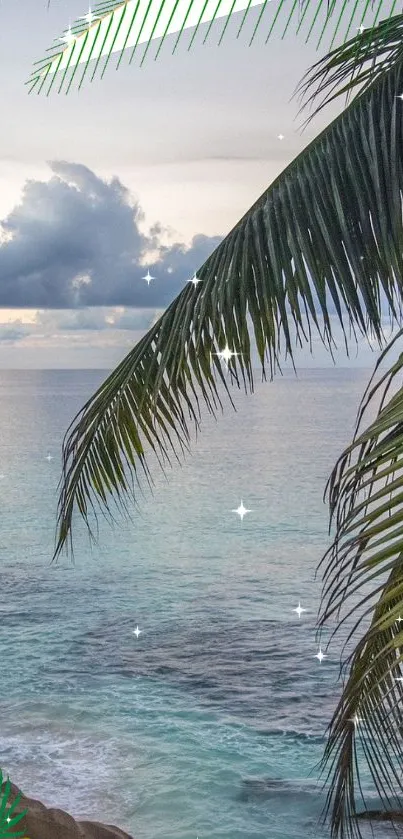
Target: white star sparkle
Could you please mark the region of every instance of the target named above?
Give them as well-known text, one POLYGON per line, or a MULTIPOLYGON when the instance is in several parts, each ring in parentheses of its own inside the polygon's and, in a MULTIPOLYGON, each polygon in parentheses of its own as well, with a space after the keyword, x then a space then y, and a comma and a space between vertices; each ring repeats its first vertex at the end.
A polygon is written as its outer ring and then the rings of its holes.
POLYGON ((399 95, 394 98, 398 98, 403 101, 403 93, 399 95))
POLYGON ((232 352, 229 348, 227 343, 223 351, 214 354, 220 357, 228 366, 228 361, 234 356, 236 356, 240 354, 236 352, 232 352))
POLYGON ((87 22, 88 26, 90 26, 92 22, 96 17, 92 12, 90 6, 89 9, 88 13, 84 16, 80 17, 79 19, 85 20, 87 22))
POLYGON ((189 282, 191 282, 194 286, 196 288, 198 283, 202 281, 197 277, 196 272, 193 277, 189 282))
POLYGON ((72 32, 70 24, 69 27, 65 34, 65 35, 58 39, 61 41, 64 41, 67 45, 68 46, 72 44, 76 39, 76 37, 72 32))
POLYGON ((138 626, 137 625, 135 630, 133 630, 133 633, 134 635, 135 633, 137 640, 142 631, 141 630, 140 631, 138 626))
POLYGON ((150 281, 155 279, 155 277, 151 276, 148 269, 146 276, 142 277, 142 279, 144 279, 148 284, 149 286, 150 282, 150 281))
POLYGON ((50 461, 54 458, 49 454, 49 452, 45 459, 49 461, 50 461))
POLYGON ((277 134, 277 138, 280 140, 283 140, 284 139, 284 135, 280 134, 278 136, 277 134))
POLYGON ((363 26, 363 24, 361 24, 360 27, 357 28, 357 32, 358 30, 362 36, 364 30, 365 30, 366 27, 363 26))
POLYGON ((321 647, 320 646, 319 651, 315 656, 319 660, 320 664, 324 658, 328 657, 327 655, 322 653, 321 647))
POLYGON ((358 725, 358 723, 363 721, 362 718, 358 717, 357 712, 352 718, 348 718, 348 721, 351 721, 354 725, 354 726, 358 725))
POLYGON ((298 615, 299 619, 300 619, 302 613, 308 610, 304 609, 306 608, 302 608, 300 602, 299 602, 297 608, 293 609, 298 615))
POLYGON ((241 498, 241 503, 239 507, 236 509, 232 509, 231 512, 237 513, 240 517, 242 522, 243 521, 243 517, 248 513, 252 511, 244 507, 242 499, 241 498))

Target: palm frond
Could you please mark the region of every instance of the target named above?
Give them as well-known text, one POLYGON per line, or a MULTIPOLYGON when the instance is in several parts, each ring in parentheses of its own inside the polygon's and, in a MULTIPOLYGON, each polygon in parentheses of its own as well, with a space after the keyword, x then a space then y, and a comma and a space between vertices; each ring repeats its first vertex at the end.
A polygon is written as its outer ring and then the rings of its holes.
POLYGON ((350 617, 359 611, 360 616, 347 636, 345 647, 365 618, 372 615, 369 628, 342 667, 350 666, 349 677, 330 725, 330 735, 323 759, 324 766, 336 749, 337 759, 330 790, 326 802, 325 815, 332 809, 332 835, 341 837, 359 835, 359 827, 352 818, 355 812, 353 751, 355 731, 349 719, 355 714, 361 715, 364 723, 361 744, 380 798, 392 810, 391 790, 401 809, 402 778, 400 773, 403 751, 403 697, 401 665, 403 658, 403 513, 403 390, 401 378, 403 370, 403 353, 373 387, 374 377, 390 351, 403 337, 402 329, 381 355, 361 404, 355 437, 335 466, 327 487, 330 502, 331 520, 335 525, 336 534, 333 543, 320 563, 326 566, 319 628, 333 615, 339 617, 348 600, 353 597, 353 604, 332 633, 332 637, 350 617), (380 402, 375 418, 363 432, 359 431, 365 412, 380 402), (386 403, 386 396, 399 377, 398 391, 386 403), (377 598, 376 607, 370 602, 377 598))
POLYGON ((9 804, 9 799, 11 790, 11 786, 9 778, 3 783, 2 771, 0 768, 0 839, 18 839, 25 836, 25 831, 16 832, 13 828, 19 823, 27 813, 27 808, 22 813, 15 815, 12 814, 22 798, 20 791, 13 802, 9 804))
POLYGON ((403 243, 400 192, 403 188, 403 113, 394 92, 401 87, 403 68, 398 62, 341 115, 289 165, 232 230, 198 271, 199 285, 188 283, 154 326, 117 367, 73 421, 63 445, 63 471, 59 504, 56 557, 71 536, 73 509, 77 509, 90 529, 89 508, 95 501, 108 517, 111 513, 109 501, 112 495, 119 508, 126 509, 128 496, 136 497, 126 474, 137 477, 136 466, 141 466, 149 481, 145 444, 168 460, 190 445, 190 435, 185 409, 197 433, 201 416, 197 388, 212 415, 220 401, 213 371, 218 375, 231 400, 219 353, 226 343, 237 356, 228 363, 233 375, 240 369, 245 389, 253 390, 247 313, 251 319, 264 378, 267 359, 272 377, 281 354, 293 358, 295 347, 310 341, 313 328, 332 351, 332 314, 341 327, 347 345, 349 330, 382 341, 382 306, 387 302, 392 318, 401 319, 403 243))
POLYGON ((332 776, 323 814, 325 818, 331 810, 331 837, 361 837, 359 824, 356 820, 357 811, 355 791, 355 780, 361 789, 358 748, 358 743, 367 762, 377 793, 388 810, 402 809, 402 791, 401 766, 403 740, 402 687, 400 683, 403 641, 403 633, 395 619, 402 602, 403 552, 399 556, 377 603, 370 628, 359 641, 353 653, 343 664, 343 668, 350 665, 349 677, 343 688, 342 695, 329 727, 329 736, 321 763, 323 770, 333 758, 327 779, 332 776), (379 630, 380 621, 384 628, 379 630))
POLYGON ((310 122, 324 107, 341 95, 346 94, 346 105, 350 100, 352 91, 359 87, 360 89, 356 96, 362 96, 388 69, 403 60, 403 14, 395 14, 374 27, 363 28, 360 35, 346 43, 340 45, 311 67, 304 76, 296 91, 303 102, 303 108, 312 103, 322 92, 327 91, 322 101, 307 119, 305 124, 310 122), (308 99, 307 94, 312 87, 314 91, 308 99))
MULTIPOLYGON (((78 19, 47 51, 48 55, 34 64, 34 69, 27 83, 31 91, 36 89, 38 93, 46 86, 49 94, 57 78, 59 82, 58 93, 64 87, 68 93, 75 77, 78 65, 85 64, 78 86, 80 88, 84 82, 90 62, 94 62, 91 82, 99 69, 102 58, 102 77, 108 65, 112 53, 120 53, 117 65, 119 67, 124 52, 131 48, 130 64, 141 45, 145 45, 141 55, 141 66, 149 52, 151 42, 160 40, 155 58, 159 55, 165 39, 169 34, 178 33, 173 49, 174 53, 184 32, 195 27, 188 46, 190 50, 201 25, 210 23, 202 43, 209 38, 215 20, 227 18, 218 32, 220 45, 226 32, 230 18, 237 13, 244 12, 237 34, 237 38, 244 28, 250 10, 258 5, 261 9, 249 43, 253 42, 268 4, 268 0, 101 0, 93 12, 78 19)), ((294 2, 290 12, 286 7, 286 0, 280 0, 266 39, 266 43, 276 25, 283 25, 282 37, 284 37, 298 9, 298 33, 308 12, 310 0, 294 2)), ((318 46, 329 23, 336 5, 335 0, 327 0, 326 14, 318 46)), ((325 0, 316 0, 314 16, 306 40, 308 40, 314 28, 325 0)), ((343 14, 347 12, 344 1, 334 33, 332 43, 339 29, 343 14)), ((376 26, 383 0, 379 0, 372 26, 376 26)), ((355 4, 346 33, 346 40, 352 27, 357 4, 355 4)), ((375 0, 370 0, 372 10, 375 0)), ((395 2, 390 13, 394 12, 395 2)))

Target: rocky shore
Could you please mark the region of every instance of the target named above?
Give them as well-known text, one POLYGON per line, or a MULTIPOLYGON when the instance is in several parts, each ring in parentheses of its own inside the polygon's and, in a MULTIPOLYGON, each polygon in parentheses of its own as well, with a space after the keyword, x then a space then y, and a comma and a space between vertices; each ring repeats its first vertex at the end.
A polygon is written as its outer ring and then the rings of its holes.
MULTIPOLYGON (((62 810, 45 807, 41 802, 21 794, 21 799, 13 812, 13 816, 19 814, 28 807, 28 812, 14 829, 19 832, 23 830, 26 839, 133 839, 133 837, 115 826, 92 821, 77 821, 71 816, 62 810)), ((16 785, 11 784, 11 792, 9 797, 8 804, 13 803, 20 790, 16 785)))
POLYGON ((403 822, 403 811, 398 810, 384 811, 365 811, 356 814, 355 819, 363 819, 377 821, 386 821, 403 822))
MULTIPOLYGON (((133 839, 135 838, 116 826, 93 821, 77 821, 70 815, 64 811, 54 808, 48 808, 39 801, 28 797, 21 793, 21 798, 12 815, 16 815, 28 808, 28 812, 15 829, 19 832, 24 830, 24 839, 133 839)), ((403 811, 396 810, 386 811, 373 810, 357 813, 354 818, 375 821, 384 821, 403 822, 403 811)), ((21 791, 16 785, 11 783, 11 791, 8 802, 9 806, 21 791)), ((5 785, 3 782, 2 791, 5 785)))

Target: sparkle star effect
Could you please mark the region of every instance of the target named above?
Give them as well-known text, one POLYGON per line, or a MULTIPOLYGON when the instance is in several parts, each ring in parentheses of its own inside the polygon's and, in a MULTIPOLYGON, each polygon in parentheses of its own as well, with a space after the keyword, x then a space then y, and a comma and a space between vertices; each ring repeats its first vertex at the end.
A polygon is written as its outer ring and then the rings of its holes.
POLYGON ((401 93, 401 94, 395 97, 396 98, 401 99, 399 100, 403 101, 403 93, 401 93))
POLYGON ((79 18, 80 20, 84 20, 86 21, 88 26, 91 26, 91 24, 96 17, 92 12, 90 7, 89 6, 89 10, 86 15, 79 18))
POLYGON ((319 651, 315 656, 319 661, 321 663, 323 659, 327 658, 328 657, 327 655, 322 653, 321 647, 320 646, 319 651))
POLYGON ((146 276, 142 277, 142 279, 144 279, 148 284, 149 285, 151 281, 155 279, 155 277, 151 276, 148 269, 146 276))
POLYGON ((237 513, 240 517, 242 522, 243 521, 243 517, 248 513, 253 511, 247 509, 244 507, 242 499, 241 498, 241 503, 239 507, 236 509, 231 510, 231 512, 237 513))
POLYGON ((196 272, 193 277, 189 282, 191 282, 194 286, 196 288, 198 283, 202 281, 197 277, 196 272))
POLYGON ((47 457, 46 455, 46 460, 50 461, 54 458, 48 453, 47 457))
POLYGON ((134 635, 135 633, 137 640, 142 631, 141 630, 140 631, 138 626, 137 625, 135 630, 133 630, 133 633, 134 635))
POLYGON ((300 602, 299 602, 297 608, 293 609, 293 611, 297 613, 300 620, 301 613, 308 611, 304 608, 302 608, 300 602))
POLYGON ((355 725, 353 726, 357 726, 359 722, 363 722, 362 718, 358 717, 357 712, 352 718, 348 718, 348 721, 352 722, 355 725))
POLYGON ((228 344, 226 344, 225 349, 217 353, 213 353, 216 355, 228 365, 229 360, 231 360, 231 358, 235 356, 240 355, 240 353, 234 352, 229 349, 228 344))
POLYGON ((278 138, 279 140, 283 140, 284 139, 284 135, 280 134, 279 133, 278 138))
POLYGON ((363 26, 363 24, 361 24, 360 27, 357 28, 357 31, 359 31, 361 35, 362 35, 366 27, 363 26))
POLYGON ((76 40, 76 36, 72 33, 71 26, 69 25, 68 29, 63 37, 59 39, 60 41, 65 42, 67 46, 69 46, 76 40))

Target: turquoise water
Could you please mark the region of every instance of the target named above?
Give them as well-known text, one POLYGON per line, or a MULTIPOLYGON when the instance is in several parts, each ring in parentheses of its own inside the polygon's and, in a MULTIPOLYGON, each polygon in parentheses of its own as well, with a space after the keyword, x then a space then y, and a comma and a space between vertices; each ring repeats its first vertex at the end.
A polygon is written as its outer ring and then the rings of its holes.
MULTIPOLYGON (((350 439, 358 403, 369 375, 365 370, 308 370, 261 384, 258 373, 254 396, 234 391, 237 413, 228 407, 217 423, 207 414, 200 437, 182 468, 176 464, 165 476, 155 467, 153 496, 146 487, 130 523, 118 518, 114 530, 100 519, 100 545, 90 551, 85 530, 78 521, 75 533, 75 566, 66 558, 51 567, 62 437, 73 416, 104 378, 102 371, 0 371, 0 510, 1 589, 0 624, 2 667, 0 765, 23 790, 50 805, 69 809, 76 816, 116 823, 139 839, 322 839, 330 834, 316 823, 325 801, 315 766, 323 754, 325 731, 341 689, 338 682, 340 645, 333 642, 322 665, 316 658, 315 623, 322 585, 313 572, 328 543, 328 513, 322 499, 326 479, 338 454, 350 439), (242 521, 232 511, 242 500, 250 512, 242 521), (307 610, 300 620, 293 610, 300 602, 307 610)), ((378 838, 392 835, 386 826, 374 826, 378 838)))

